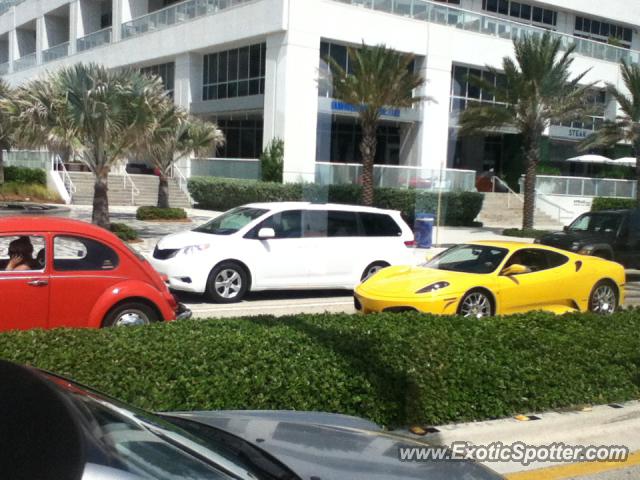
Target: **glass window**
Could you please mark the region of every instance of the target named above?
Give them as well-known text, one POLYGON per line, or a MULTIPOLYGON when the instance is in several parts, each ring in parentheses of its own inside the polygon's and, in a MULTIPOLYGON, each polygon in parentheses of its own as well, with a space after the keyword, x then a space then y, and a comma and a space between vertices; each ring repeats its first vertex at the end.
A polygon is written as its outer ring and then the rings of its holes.
POLYGON ((508 15, 509 5, 508 0, 499 0, 498 5, 498 13, 506 15, 508 15))
POLYGON ((44 237, 27 235, 19 236, 0 236, 0 271, 39 271, 44 270, 46 262, 45 243, 44 237))
POLYGON ((218 58, 219 58, 218 65, 218 77, 217 81, 220 83, 228 81, 228 52, 224 51, 219 53, 218 58))
POLYGON ((273 228, 274 230, 276 239, 289 238, 301 238, 302 222, 302 210, 288 210, 290 211, 279 212, 266 219, 254 228, 247 236, 247 238, 258 238, 259 231, 263 228, 273 228))
POLYGON ((534 272, 541 271, 563 265, 568 261, 568 257, 554 252, 550 252, 546 250, 538 249, 522 249, 515 252, 506 263, 505 267, 516 264, 524 266, 528 268, 529 272, 534 272))
POLYGON ((201 226, 197 227, 192 231, 218 235, 230 235, 245 227, 254 220, 267 213, 269 211, 265 209, 243 207, 239 207, 226 212, 201 226))
POLYGON ((327 237, 327 230, 328 212, 325 210, 308 210, 303 212, 302 218, 303 222, 302 237, 306 238, 327 237))
POLYGON ((239 96, 256 95, 264 92, 263 82, 264 78, 264 64, 266 48, 263 44, 257 44, 236 49, 210 54, 204 56, 203 95, 203 100, 209 100, 238 97, 239 96))
POLYGON ((520 15, 520 3, 516 2, 511 2, 510 11, 510 16, 519 17, 520 15))
POLYGON ((327 231, 329 237, 348 237, 359 236, 358 221, 356 212, 342 211, 330 211, 328 213, 328 222, 327 231))
POLYGON ((470 273, 485 274, 491 273, 496 270, 508 252, 506 249, 489 246, 479 245, 458 245, 447 250, 438 255, 424 265, 425 267, 435 269, 470 273))
POLYGON ((474 78, 476 81, 481 78, 482 72, 476 69, 470 69, 469 72, 468 95, 469 98, 480 99, 480 88, 474 82, 474 78))
POLYGON ((118 256, 114 250, 102 243, 89 238, 74 236, 58 236, 54 238, 54 250, 53 255, 54 269, 58 271, 94 271, 113 270, 118 266, 119 262, 118 256))
POLYGON ((533 9, 533 13, 532 20, 535 22, 542 22, 543 16, 543 9, 539 7, 534 7, 533 9))
POLYGON ((520 18, 529 21, 531 20, 531 6, 526 4, 521 4, 520 13, 520 18))
POLYGON ((486 4, 485 8, 487 11, 496 12, 498 11, 498 0, 486 0, 486 4))
POLYGON ((381 237, 400 236, 402 232, 396 221, 388 215, 375 213, 361 212, 359 214, 365 236, 376 237, 381 237))

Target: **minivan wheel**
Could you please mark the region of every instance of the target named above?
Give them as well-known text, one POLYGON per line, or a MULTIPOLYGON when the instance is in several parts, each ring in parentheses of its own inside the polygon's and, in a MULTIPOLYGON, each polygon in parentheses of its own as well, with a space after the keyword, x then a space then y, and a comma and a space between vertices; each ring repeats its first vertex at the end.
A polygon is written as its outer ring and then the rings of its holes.
POLYGON ((612 314, 617 310, 618 304, 618 296, 615 287, 611 281, 604 280, 597 283, 593 288, 589 298, 589 311, 603 315, 608 315, 612 314))
POLYGON ((222 262, 215 267, 211 272, 208 279, 206 292, 210 300, 217 303, 232 303, 240 301, 244 296, 248 287, 248 277, 243 267, 234 262, 222 262))
POLYGON ((156 312, 149 306, 143 303, 137 302, 125 302, 112 309, 105 317, 101 327, 122 327, 147 325, 159 321, 156 312))
POLYGON ((374 262, 366 267, 361 277, 361 281, 364 281, 382 269, 389 266, 389 264, 385 262, 381 261, 374 262))

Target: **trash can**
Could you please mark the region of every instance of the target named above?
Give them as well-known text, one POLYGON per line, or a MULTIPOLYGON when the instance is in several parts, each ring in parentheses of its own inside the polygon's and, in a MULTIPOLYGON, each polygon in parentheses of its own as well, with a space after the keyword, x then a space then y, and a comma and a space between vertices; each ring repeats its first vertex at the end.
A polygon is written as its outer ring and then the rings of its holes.
POLYGON ((414 227, 414 234, 417 248, 432 248, 432 242, 433 228, 435 220, 435 215, 427 213, 418 213, 415 218, 414 227))

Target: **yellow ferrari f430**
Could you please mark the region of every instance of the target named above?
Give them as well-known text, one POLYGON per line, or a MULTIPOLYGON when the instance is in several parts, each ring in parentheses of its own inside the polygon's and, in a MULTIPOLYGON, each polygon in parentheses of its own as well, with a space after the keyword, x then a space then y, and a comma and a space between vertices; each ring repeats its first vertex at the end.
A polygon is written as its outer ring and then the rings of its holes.
POLYGON ((412 310, 436 314, 455 314, 470 317, 511 314, 535 310, 544 310, 560 314, 572 311, 590 311, 602 314, 612 314, 624 300, 625 271, 620 264, 595 257, 576 254, 542 245, 516 242, 482 242, 458 245, 446 250, 421 266, 396 266, 384 268, 356 287, 354 300, 356 308, 363 313, 412 310))

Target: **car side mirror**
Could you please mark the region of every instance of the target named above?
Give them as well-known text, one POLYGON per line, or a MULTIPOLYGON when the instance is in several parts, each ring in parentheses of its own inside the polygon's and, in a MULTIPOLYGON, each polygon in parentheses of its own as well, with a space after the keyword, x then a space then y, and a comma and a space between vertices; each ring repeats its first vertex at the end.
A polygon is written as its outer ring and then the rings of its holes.
POLYGON ((568 232, 569 230, 569 226, 565 226, 567 225, 563 226, 563 230, 564 232, 568 232))
POLYGON ((518 264, 514 264, 505 268, 501 271, 501 275, 506 276, 512 276, 527 273, 530 271, 526 266, 518 264))
POLYGON ((275 238, 275 232, 273 228, 261 228, 258 232, 258 239, 264 240, 267 239, 275 238))

